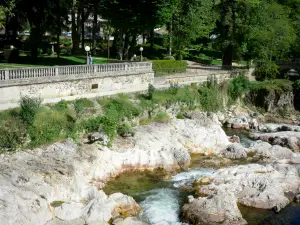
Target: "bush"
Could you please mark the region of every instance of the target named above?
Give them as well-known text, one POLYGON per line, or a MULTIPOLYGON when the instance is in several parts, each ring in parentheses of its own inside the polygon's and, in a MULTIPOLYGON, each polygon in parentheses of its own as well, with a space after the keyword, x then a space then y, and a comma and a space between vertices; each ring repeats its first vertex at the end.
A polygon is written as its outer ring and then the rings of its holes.
POLYGON ((8 118, 7 118, 0 123, 0 150, 5 151, 13 151, 22 146, 25 142, 27 138, 27 130, 25 124, 20 119, 12 117, 8 118))
POLYGON ((140 113, 141 113, 139 109, 133 105, 133 103, 128 100, 114 99, 110 99, 110 101, 105 104, 104 107, 105 115, 109 117, 114 117, 119 121, 122 119, 126 118, 131 119, 140 115, 140 113))
POLYGON ((211 112, 215 112, 220 110, 223 109, 223 103, 221 94, 218 87, 213 87, 209 88, 204 86, 205 87, 201 87, 198 91, 200 95, 200 99, 201 109, 204 111, 211 112))
POLYGON ((43 49, 39 48, 38 48, 37 52, 38 50, 38 56, 42 56, 43 52, 43 49))
POLYGON ((184 116, 182 112, 179 112, 176 117, 178 119, 184 119, 184 116))
POLYGON ((51 54, 52 56, 52 50, 48 48, 46 51, 48 53, 46 54, 50 56, 51 54))
POLYGON ((271 61, 261 61, 257 63, 255 70, 255 75, 257 80, 275 79, 279 73, 278 68, 279 68, 276 64, 275 62, 271 61))
POLYGON ((210 64, 208 65, 212 64, 213 60, 211 57, 207 56, 202 53, 199 55, 199 59, 200 63, 205 64, 210 64))
POLYGON ((123 124, 117 128, 117 132, 120 136, 124 137, 133 136, 135 135, 135 133, 130 126, 126 124, 123 124))
POLYGON ((23 121, 30 125, 34 123, 33 122, 37 113, 41 106, 42 100, 39 98, 31 98, 27 96, 22 96, 24 97, 21 97, 20 105, 21 111, 20 110, 20 115, 23 121))
POLYGON ((170 119, 169 115, 165 112, 160 111, 160 113, 159 111, 155 117, 154 116, 154 121, 160 123, 166 123, 170 121, 170 119))
POLYGON ((60 54, 64 56, 70 56, 71 54, 71 50, 66 48, 64 48, 60 50, 60 54))
POLYGON ((166 56, 162 59, 165 60, 175 60, 175 58, 174 57, 169 55, 170 56, 166 56))
POLYGON ((79 113, 83 112, 84 110, 84 109, 88 108, 92 108, 94 105, 94 104, 91 100, 84 98, 80 98, 82 99, 76 99, 74 103, 74 107, 76 112, 79 113))
POLYGON ((73 122, 69 122, 65 114, 58 111, 55 111, 45 110, 43 111, 42 111, 37 114, 33 124, 29 127, 29 132, 31 140, 31 143, 30 143, 33 147, 57 141, 68 136, 68 134, 72 133, 74 130, 75 126, 73 122))
POLYGON ((249 89, 250 83, 247 77, 242 74, 239 74, 238 76, 230 81, 228 87, 228 93, 229 97, 233 100, 235 100, 240 97, 241 97, 243 93, 244 93, 249 89))
POLYGON ((151 84, 149 84, 148 87, 148 99, 151 99, 149 100, 153 99, 153 95, 155 91, 155 87, 151 84))
POLYGON ((65 111, 68 107, 68 102, 66 100, 63 100, 59 101, 59 102, 55 104, 55 109, 59 111, 65 111))
POLYGON ((156 76, 167 75, 169 74, 180 73, 186 72, 187 63, 186 61, 170 60, 153 60, 152 62, 152 66, 156 76))

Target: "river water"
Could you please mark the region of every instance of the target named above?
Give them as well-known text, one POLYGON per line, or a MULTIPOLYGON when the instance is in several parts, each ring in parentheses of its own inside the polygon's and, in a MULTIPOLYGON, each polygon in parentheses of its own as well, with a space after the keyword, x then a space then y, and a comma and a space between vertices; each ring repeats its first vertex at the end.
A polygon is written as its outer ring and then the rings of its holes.
MULTIPOLYGON (((193 195, 194 193, 192 187, 193 182, 200 177, 210 175, 214 173, 215 169, 205 168, 201 168, 201 157, 197 156, 192 156, 192 162, 190 167, 188 170, 180 172, 171 176, 162 170, 157 170, 153 172, 127 172, 108 182, 104 190, 106 194, 110 194, 118 192, 131 196, 139 203, 142 208, 139 217, 142 221, 146 222, 150 225, 187 225, 182 223, 180 218, 181 208, 186 201, 188 195, 193 195)), ((248 223, 250 225, 300 225, 300 206, 293 203, 277 214, 270 210, 265 210, 255 209, 239 205, 239 207, 244 218, 248 223)), ((242 144, 246 147, 249 147, 253 141, 248 136, 248 132, 226 129, 225 131, 229 136, 235 134, 239 136, 242 144)))

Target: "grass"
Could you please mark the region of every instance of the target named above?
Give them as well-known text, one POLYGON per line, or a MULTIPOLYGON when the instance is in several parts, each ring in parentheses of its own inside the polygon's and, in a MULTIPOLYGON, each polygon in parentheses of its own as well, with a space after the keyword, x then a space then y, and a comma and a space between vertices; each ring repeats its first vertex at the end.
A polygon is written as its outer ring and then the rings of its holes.
MULTIPOLYGON (((58 58, 55 56, 47 56, 39 57, 37 61, 34 63, 32 63, 31 58, 27 56, 20 56, 18 62, 19 63, 9 63, 2 61, 0 64, 0 69, 9 68, 17 68, 36 67, 53 66, 74 65, 84 65, 86 62, 86 56, 60 56, 62 57, 58 58)), ((96 64, 103 64, 107 63, 107 58, 97 57, 93 57, 93 63, 96 64)))

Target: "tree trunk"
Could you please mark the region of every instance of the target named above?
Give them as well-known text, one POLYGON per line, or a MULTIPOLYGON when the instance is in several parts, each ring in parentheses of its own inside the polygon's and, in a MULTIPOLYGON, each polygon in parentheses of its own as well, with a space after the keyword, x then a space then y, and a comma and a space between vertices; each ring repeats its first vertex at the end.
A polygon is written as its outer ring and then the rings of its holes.
POLYGON ((132 38, 130 44, 129 52, 128 53, 128 57, 129 59, 132 58, 135 52, 137 43, 137 34, 133 33, 135 34, 132 34, 132 38))
POLYGON ((169 40, 169 54, 171 57, 172 53, 172 37, 173 23, 173 15, 171 18, 170 25, 169 40))
POLYGON ((71 11, 72 23, 72 46, 73 44, 72 53, 74 54, 78 52, 79 46, 79 41, 80 43, 78 32, 78 26, 77 28, 79 18, 79 14, 77 14, 77 24, 76 21, 76 0, 73 0, 73 3, 71 11))
POLYGON ((92 38, 93 40, 92 39, 93 43, 92 50, 94 57, 96 54, 96 37, 97 21, 98 18, 97 13, 95 9, 94 13, 93 24, 93 31, 92 36, 93 34, 92 38))
POLYGON ((232 68, 233 52, 233 45, 231 44, 229 44, 225 49, 223 56, 223 60, 222 65, 225 69, 230 69, 232 68))
POLYGON ((120 29, 118 41, 118 50, 119 58, 122 62, 123 58, 124 44, 124 33, 123 29, 120 29))
POLYGON ((154 43, 155 45, 154 40, 154 30, 153 27, 150 31, 150 51, 153 51, 154 47, 154 43))
POLYGON ((108 33, 107 40, 107 62, 109 62, 110 54, 110 36, 108 33))
POLYGON ((85 44, 85 25, 84 12, 84 8, 82 8, 81 21, 81 46, 82 52, 84 52, 85 44))
POLYGON ((35 24, 35 26, 31 26, 30 38, 31 48, 31 55, 33 62, 36 62, 38 57, 38 49, 40 45, 42 38, 41 32, 40 25, 35 24))
POLYGON ((57 58, 60 58, 60 34, 57 34, 56 40, 57 44, 57 58))

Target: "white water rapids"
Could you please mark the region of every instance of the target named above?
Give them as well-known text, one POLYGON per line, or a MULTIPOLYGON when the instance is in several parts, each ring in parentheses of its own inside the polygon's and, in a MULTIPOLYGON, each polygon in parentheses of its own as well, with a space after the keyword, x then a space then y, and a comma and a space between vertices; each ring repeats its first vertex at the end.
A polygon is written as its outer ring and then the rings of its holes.
POLYGON ((184 199, 180 195, 179 187, 190 187, 195 179, 212 174, 215 171, 211 169, 192 169, 191 171, 185 172, 180 173, 172 177, 171 181, 172 183, 169 188, 154 189, 150 191, 144 192, 139 195, 146 197, 140 204, 143 209, 139 216, 142 220, 146 222, 150 225, 183 225, 185 224, 180 222, 180 210, 184 199))

